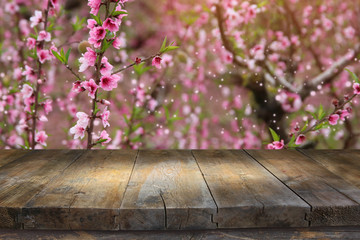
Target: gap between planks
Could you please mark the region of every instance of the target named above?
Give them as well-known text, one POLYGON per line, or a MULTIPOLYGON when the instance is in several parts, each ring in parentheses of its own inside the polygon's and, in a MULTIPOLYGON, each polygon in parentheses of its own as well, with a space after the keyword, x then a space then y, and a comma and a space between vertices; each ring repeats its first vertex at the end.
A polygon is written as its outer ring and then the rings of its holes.
MULTIPOLYGON (((292 189, 279 178, 267 168, 262 164, 255 158, 250 154, 249 153, 246 149, 242 150, 251 158, 255 160, 255 162, 256 162, 272 175, 280 182, 290 190, 296 195, 300 198, 306 203, 308 204, 310 208, 310 212, 311 212, 313 208, 309 202, 308 202, 295 191, 292 189)), ((308 227, 312 226, 311 225, 311 221, 307 219, 309 218, 305 212, 304 220, 308 221, 308 227)))

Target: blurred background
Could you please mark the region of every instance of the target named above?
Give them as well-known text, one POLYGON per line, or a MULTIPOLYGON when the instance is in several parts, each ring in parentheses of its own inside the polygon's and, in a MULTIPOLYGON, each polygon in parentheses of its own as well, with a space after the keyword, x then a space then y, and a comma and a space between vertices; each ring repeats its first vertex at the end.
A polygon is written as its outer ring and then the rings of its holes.
MULTIPOLYGON (((151 61, 122 72, 122 78, 115 90, 103 93, 102 97, 110 101, 110 126, 107 130, 113 140, 100 148, 180 148, 193 149, 222 148, 226 149, 253 148, 264 148, 273 140, 268 128, 273 128, 284 142, 290 142, 291 136, 306 125, 316 124, 315 116, 322 110, 327 117, 334 109, 334 99, 341 101, 353 93, 353 80, 345 68, 359 74, 360 32, 360 0, 256 0, 252 1, 232 0, 159 0, 155 1, 136 0, 124 2, 124 8, 129 13, 122 21, 120 30, 121 48, 108 50, 105 54, 116 70, 134 62, 137 56, 142 59, 157 54, 165 37, 168 43, 174 42, 179 49, 163 54, 161 70, 151 66, 151 61)), ((20 90, 26 79, 25 66, 31 64, 31 51, 26 47, 27 39, 37 32, 31 27, 30 19, 36 10, 43 11, 46 1, 4 1, 0 2, 0 35, 1 49, 0 68, 1 100, 0 105, 1 131, 0 148, 19 148, 26 145, 28 137, 26 122, 27 116, 20 90)), ((56 58, 44 64, 43 70, 46 80, 42 87, 42 96, 52 103, 52 110, 44 121, 39 121, 38 127, 48 133, 47 148, 85 148, 85 140, 75 139, 68 131, 77 121, 76 112, 90 112, 89 97, 84 93, 76 94, 70 90, 76 79, 56 58)), ((91 19, 87 0, 59 0, 55 12, 49 17, 52 24, 52 41, 57 49, 72 49, 68 64, 77 71, 81 54, 78 50, 79 43, 89 38, 86 20, 91 19)), ((320 128, 306 134, 306 141, 299 147, 308 148, 360 148, 359 99, 355 98, 343 108, 349 108, 350 115, 335 125, 324 124, 320 128)), ((95 134, 102 130, 101 120, 97 119, 95 123, 95 134)), ((88 71, 83 74, 88 80, 92 73, 88 71)))

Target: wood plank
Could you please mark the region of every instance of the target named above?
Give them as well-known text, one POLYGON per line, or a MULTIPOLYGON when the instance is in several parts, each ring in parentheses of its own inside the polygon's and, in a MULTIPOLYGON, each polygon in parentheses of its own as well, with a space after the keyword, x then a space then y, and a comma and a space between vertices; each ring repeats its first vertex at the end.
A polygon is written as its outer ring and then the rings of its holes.
POLYGON ((79 239, 96 240, 133 239, 140 240, 188 240, 197 239, 216 240, 220 239, 225 240, 232 240, 236 239, 243 240, 249 240, 256 239, 267 240, 312 239, 326 240, 333 239, 337 239, 341 240, 348 239, 359 239, 360 231, 360 227, 328 227, 326 228, 263 228, 241 229, 224 229, 195 231, 193 230, 171 231, 65 231, 27 230, 0 230, 0 239, 9 240, 17 239, 26 240, 42 240, 46 239, 59 240, 75 240, 79 239))
POLYGON ((245 150, 259 162, 312 206, 312 211, 308 219, 311 223, 311 226, 333 226, 356 225, 360 225, 360 189, 334 174, 313 160, 295 150, 245 150))
POLYGON ((344 179, 354 185, 360 188, 360 150, 345 150, 347 151, 341 150, 298 150, 302 153, 318 162, 330 171, 344 179))
POLYGON ((24 224, 24 229, 62 229, 97 230, 115 230, 119 229, 119 210, 121 203, 134 163, 137 151, 129 150, 116 151, 108 150, 88 150, 79 159, 62 173, 57 180, 50 184, 33 199, 29 202, 23 210, 24 224))
POLYGON ((0 167, 5 165, 29 153, 31 151, 23 150, 10 149, 8 150, 1 150, 0 153, 0 167))
POLYGON ((288 188, 242 150, 193 150, 193 153, 198 163, 206 181, 218 206, 218 213, 214 221, 218 222, 218 228, 238 228, 261 227, 304 227, 309 225, 308 221, 305 221, 305 215, 310 212, 310 206, 288 188))
POLYGON ((5 165, 0 168, 0 228, 18 228, 21 226, 17 221, 18 216, 21 212, 21 208, 31 199, 45 187, 47 183, 59 174, 77 158, 81 153, 81 151, 57 150, 49 150, 43 151, 35 150, 5 165))
POLYGON ((213 200, 194 158, 189 150, 140 150, 133 172, 120 209, 120 229, 125 230, 144 230, 167 229, 209 229, 216 228, 216 223, 212 222, 212 217, 216 212, 216 206, 213 200))

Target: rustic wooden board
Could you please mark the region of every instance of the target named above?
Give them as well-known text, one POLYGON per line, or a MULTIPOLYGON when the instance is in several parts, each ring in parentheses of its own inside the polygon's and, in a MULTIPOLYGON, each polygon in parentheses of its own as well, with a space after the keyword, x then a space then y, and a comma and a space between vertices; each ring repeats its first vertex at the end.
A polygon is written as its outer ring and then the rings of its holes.
POLYGON ((118 151, 104 150, 87 151, 74 163, 63 172, 56 180, 49 184, 33 199, 23 208, 24 229, 58 229, 103 230, 115 230, 119 229, 119 210, 121 203, 134 163, 137 151, 127 150, 118 151))
POLYGON ((310 220, 311 226, 333 226, 356 225, 360 225, 360 189, 334 174, 319 164, 315 161, 295 150, 245 150, 253 157, 301 197, 312 206, 312 211, 309 215, 308 220, 310 220))
POLYGON ((218 224, 218 228, 236 228, 259 227, 304 227, 309 225, 308 221, 305 221, 305 215, 310 212, 310 206, 288 188, 242 150, 195 150, 193 153, 215 200, 218 207, 218 214, 214 219, 218 224))
POLYGON ((85 240, 107 240, 122 239, 145 240, 217 240, 251 240, 255 239, 268 240, 285 240, 294 239, 292 240, 317 239, 322 240, 337 239, 341 240, 348 239, 354 240, 359 239, 360 231, 359 227, 329 227, 325 228, 274 228, 230 229, 224 230, 224 229, 201 231, 188 230, 176 231, 166 230, 168 231, 65 231, 27 230, 0 230, 0 239, 5 240, 21 239, 22 240, 42 240, 46 239, 50 240, 85 240))
POLYGON ((299 151, 318 162, 326 168, 335 174, 341 177, 352 184, 360 188, 360 150, 345 150, 347 151, 341 150, 299 150, 299 151))
POLYGON ((29 153, 31 151, 27 151, 23 150, 21 151, 13 149, 9 149, 11 150, 1 150, 0 153, 0 167, 5 165, 25 155, 29 153))
POLYGON ((176 229, 207 229, 216 228, 216 224, 211 220, 216 211, 216 206, 213 200, 196 162, 189 150, 140 150, 133 172, 120 209, 120 229, 133 230, 176 229))
POLYGON ((33 151, 4 165, 0 169, 0 228, 16 228, 20 227, 18 220, 18 216, 21 212, 21 208, 31 199, 43 189, 46 185, 49 182, 58 175, 76 159, 81 153, 81 151, 57 150, 50 150, 46 151, 33 151))

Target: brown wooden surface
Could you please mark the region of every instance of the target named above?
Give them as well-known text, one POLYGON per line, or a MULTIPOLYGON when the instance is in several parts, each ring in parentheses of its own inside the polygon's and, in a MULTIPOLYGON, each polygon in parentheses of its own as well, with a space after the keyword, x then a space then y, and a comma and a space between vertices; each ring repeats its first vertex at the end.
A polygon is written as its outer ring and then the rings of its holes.
POLYGON ((240 229, 236 229, 196 231, 192 230, 173 231, 169 230, 165 231, 82 231, 61 231, 21 230, 0 230, 0 239, 5 240, 21 239, 22 240, 97 240, 131 239, 136 240, 220 240, 290 240, 315 240, 313 239, 326 240, 337 239, 342 240, 346 239, 353 240, 360 239, 360 227, 328 227, 326 228, 274 228, 240 229))
POLYGON ((57 180, 52 182, 27 204, 23 210, 24 224, 24 229, 81 229, 104 230, 115 230, 119 229, 119 209, 134 163, 137 151, 126 151, 96 150, 94 151, 88 151, 62 173, 57 180))
POLYGON ((345 150, 347 151, 341 150, 300 150, 302 153, 318 162, 330 171, 337 175, 341 177, 350 183, 360 188, 360 150, 345 150))
POLYGON ((96 230, 169 230, 180 229, 184 231, 199 229, 265 227, 324 226, 360 225, 359 150, 342 151, 282 150, 278 151, 260 150, 141 150, 137 151, 127 150, 38 150, 34 151, 12 150, 0 151, 0 228, 96 230))
POLYGON ((218 207, 218 213, 214 220, 218 222, 220 228, 259 227, 304 227, 310 225, 305 219, 305 215, 310 212, 310 206, 306 203, 242 150, 198 150, 193 152, 208 185, 213 195, 218 207))
POLYGON ((121 229, 129 229, 131 230, 144 229, 207 229, 216 228, 216 223, 212 222, 212 218, 216 211, 216 206, 207 187, 195 160, 192 155, 190 150, 140 150, 130 181, 121 206, 120 215, 121 229))
POLYGON ((19 158, 8 163, 0 167, 0 228, 8 228, 19 227, 18 220, 17 218, 25 204, 29 201, 45 187, 47 183, 58 175, 75 160, 81 153, 81 151, 57 150, 50 150, 46 151, 34 151, 19 157, 19 158))
POLYGON ((275 151, 267 150, 245 150, 254 158, 308 203, 312 208, 312 212, 307 218, 310 222, 311 226, 329 226, 360 225, 360 189, 331 172, 312 159, 295 150, 279 150, 275 151))
POLYGON ((21 151, 13 149, 9 150, 1 150, 0 153, 0 167, 5 165, 25 155, 29 153, 31 151, 21 151))

